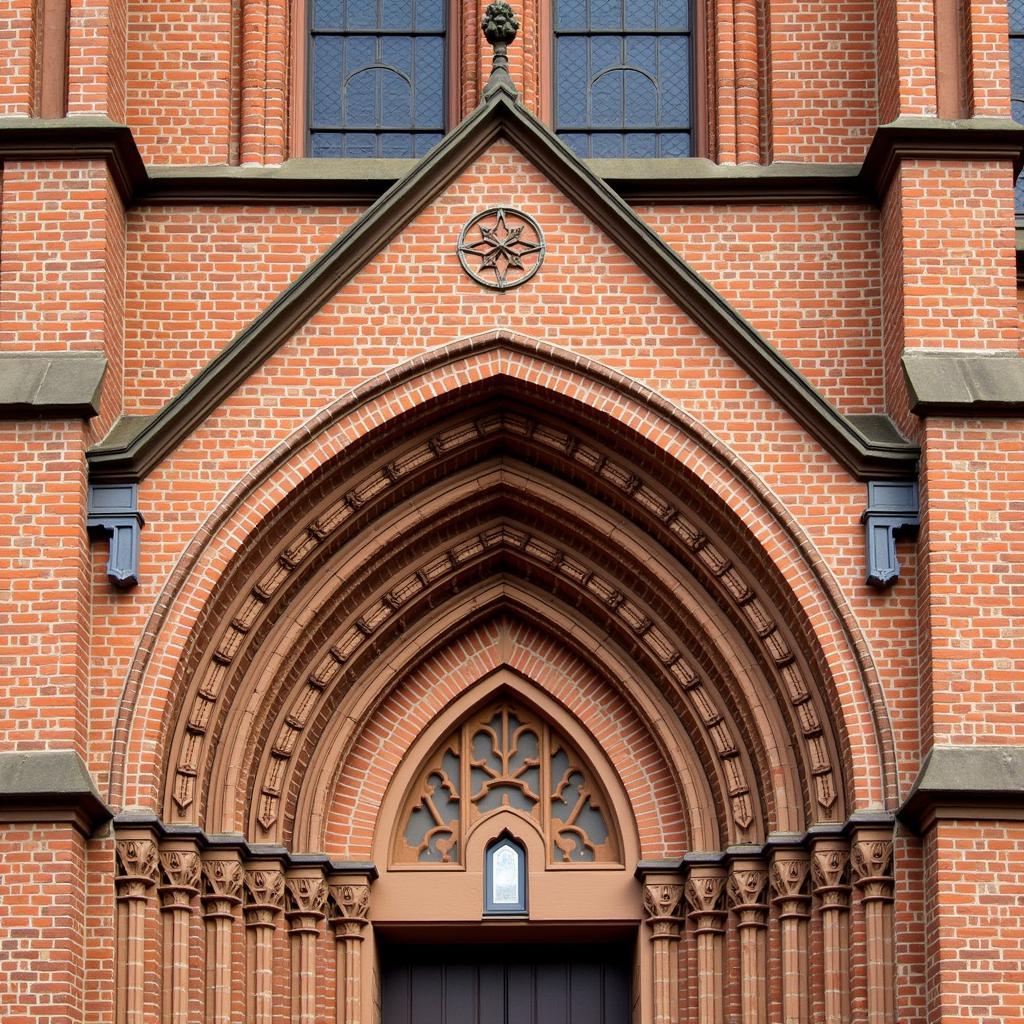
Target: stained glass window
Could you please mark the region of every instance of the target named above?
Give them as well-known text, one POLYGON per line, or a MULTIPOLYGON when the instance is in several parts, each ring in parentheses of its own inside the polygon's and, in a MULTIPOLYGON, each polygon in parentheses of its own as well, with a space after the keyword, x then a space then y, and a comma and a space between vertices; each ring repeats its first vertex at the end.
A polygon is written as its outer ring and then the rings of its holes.
MULTIPOLYGON (((1011 108, 1013 120, 1024 124, 1024 0, 1009 0, 1010 50, 1011 80, 1011 108)), ((1017 214, 1024 215, 1024 174, 1016 183, 1015 202, 1017 214)))
POLYGON ((484 912, 488 914, 524 914, 527 908, 526 897, 527 876, 526 865, 526 852, 521 845, 509 837, 503 836, 489 846, 486 852, 485 888, 484 912))
POLYGON ((681 157, 691 155, 691 125, 690 16, 688 0, 554 0, 554 35, 555 129, 565 143, 581 157, 681 157))
POLYGON ((420 157, 441 139, 445 126, 445 0, 312 0, 310 16, 309 154, 320 157, 420 157))

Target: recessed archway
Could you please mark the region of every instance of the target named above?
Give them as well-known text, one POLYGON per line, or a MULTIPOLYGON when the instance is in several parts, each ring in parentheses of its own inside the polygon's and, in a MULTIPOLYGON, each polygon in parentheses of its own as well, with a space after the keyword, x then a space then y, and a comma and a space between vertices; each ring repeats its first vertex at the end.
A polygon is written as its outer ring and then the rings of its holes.
MULTIPOLYGON (((811 858, 823 872, 839 853, 850 813, 883 806, 888 786, 887 724, 868 659, 833 582, 781 504, 722 445, 684 415, 606 370, 520 339, 495 336, 452 347, 342 401, 285 445, 224 502, 183 560, 141 649, 122 709, 121 726, 135 772, 124 778, 126 803, 155 807, 171 835, 233 836, 254 907, 276 906, 257 881, 277 870, 254 861, 257 851, 279 851, 291 921, 302 921, 301 957, 314 957, 324 914, 333 914, 344 941, 371 921, 400 922, 412 883, 390 859, 395 817, 409 777, 435 733, 499 679, 544 712, 602 774, 622 843, 603 881, 552 882, 545 841, 508 807, 496 812, 492 827, 508 830, 541 872, 531 918, 564 919, 558 886, 580 888, 574 903, 634 928, 649 919, 652 939, 638 960, 646 991, 663 992, 673 968, 666 941, 694 928, 693 956, 724 949, 727 899, 767 928, 767 883, 794 915, 809 899, 811 858), (382 874, 371 909, 367 889, 371 860, 382 874)), ((446 876, 425 913, 480 917, 480 900, 446 876)), ((482 860, 491 825, 467 837, 466 855, 482 860)), ((763 945, 750 966, 768 984, 763 945)), ((806 929, 779 940, 806 949, 806 929)), ((724 986, 722 972, 696 984, 724 986)))

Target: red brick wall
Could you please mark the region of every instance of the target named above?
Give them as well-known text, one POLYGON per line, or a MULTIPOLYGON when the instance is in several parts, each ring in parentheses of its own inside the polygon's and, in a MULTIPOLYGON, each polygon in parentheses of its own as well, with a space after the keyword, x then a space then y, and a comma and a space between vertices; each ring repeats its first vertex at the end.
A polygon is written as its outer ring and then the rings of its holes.
POLYGON ((928 979, 928 1021, 935 1022, 1015 1021, 1024 1017, 1024 920, 1020 911, 1024 887, 1024 824, 1018 821, 950 822, 939 822, 928 839, 925 878, 930 894, 928 908, 931 969, 928 979))
POLYGON ((158 164, 219 164, 229 162, 231 141, 232 65, 235 43, 233 38, 232 3, 227 0, 206 0, 183 5, 175 0, 130 0, 128 7, 128 57, 126 70, 127 116, 145 160, 158 164))
POLYGON ((69 825, 0 824, 0 905, 4 906, 0 926, 4 937, 0 949, 0 996, 5 1024, 54 1024, 82 1020, 86 995, 83 981, 86 958, 83 923, 87 905, 82 885, 85 869, 85 848, 81 836, 69 825))
POLYGON ((33 28, 33 0, 10 0, 0 13, 0 36, 4 41, 5 65, 3 74, 0 78, 0 117, 25 116, 30 114, 32 107, 33 28))
POLYGON ((207 364, 209 360, 286 288, 356 219, 361 209, 347 207, 146 206, 131 212, 128 225, 126 271, 129 282, 125 326, 126 412, 154 413, 207 364))
POLYGON ((768 7, 771 29, 771 115, 770 136, 773 157, 775 161, 861 162, 878 119, 876 105, 876 43, 875 4, 871 2, 808 2, 804 0, 773 1, 768 7))

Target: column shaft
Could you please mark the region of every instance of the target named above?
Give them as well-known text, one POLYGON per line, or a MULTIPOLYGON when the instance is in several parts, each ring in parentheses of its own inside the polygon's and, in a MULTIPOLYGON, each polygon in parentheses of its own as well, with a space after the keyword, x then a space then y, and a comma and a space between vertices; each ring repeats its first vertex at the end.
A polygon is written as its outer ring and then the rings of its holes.
POLYGON ((160 853, 161 881, 159 892, 161 907, 162 935, 161 1020, 164 1024, 188 1024, 189 997, 191 989, 190 966, 190 929, 192 914, 192 898, 198 895, 201 878, 201 865, 198 853, 185 849, 162 849, 160 853))
POLYGON ((321 922, 325 915, 327 888, 322 876, 318 874, 288 876, 285 880, 289 904, 288 917, 290 928, 292 989, 291 1024, 316 1024, 317 1011, 316 990, 316 948, 321 922))
POLYGON ((810 897, 806 892, 809 870, 809 860, 805 852, 797 850, 779 850, 774 856, 771 869, 771 882, 774 894, 773 901, 779 908, 781 932, 781 956, 784 1024, 807 1024, 810 1017, 808 958, 808 925, 810 897))
POLYGON ((151 839, 123 839, 116 842, 118 873, 115 881, 117 902, 118 935, 116 973, 117 982, 116 1003, 116 1019, 119 1024, 143 1024, 145 1017, 144 989, 145 981, 145 916, 151 888, 155 885, 158 875, 158 857, 156 844, 151 839))
POLYGON ((284 907, 284 874, 272 866, 258 866, 246 869, 244 877, 246 941, 247 949, 247 1001, 246 1018, 247 1024, 273 1024, 273 947, 277 915, 284 907))

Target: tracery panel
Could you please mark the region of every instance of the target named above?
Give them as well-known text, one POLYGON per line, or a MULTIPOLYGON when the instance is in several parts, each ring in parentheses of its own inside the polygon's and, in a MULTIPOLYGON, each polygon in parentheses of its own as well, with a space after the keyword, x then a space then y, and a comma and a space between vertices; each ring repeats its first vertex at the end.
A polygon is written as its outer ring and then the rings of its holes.
POLYGON ((479 823, 500 810, 512 809, 534 823, 543 836, 549 865, 571 865, 620 862, 622 849, 608 813, 609 803, 594 774, 573 745, 532 712, 515 703, 500 700, 469 716, 434 750, 406 798, 393 845, 393 858, 396 863, 462 865, 466 838, 479 823))

